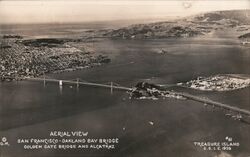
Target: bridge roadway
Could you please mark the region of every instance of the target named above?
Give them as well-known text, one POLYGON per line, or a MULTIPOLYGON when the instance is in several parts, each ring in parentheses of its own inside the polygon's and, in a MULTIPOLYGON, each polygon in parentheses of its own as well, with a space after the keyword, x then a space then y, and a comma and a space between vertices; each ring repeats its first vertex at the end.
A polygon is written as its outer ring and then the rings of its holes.
POLYGON ((69 84, 84 85, 89 86, 102 87, 107 88, 111 89, 110 88, 114 89, 123 90, 129 91, 133 89, 131 88, 121 86, 113 85, 109 84, 111 85, 103 84, 96 83, 86 82, 82 82, 78 81, 77 83, 77 81, 67 80, 49 79, 50 78, 43 79, 45 78, 29 78, 25 77, 24 79, 26 80, 33 81, 40 81, 51 82, 55 82, 59 83, 61 80, 63 84, 69 84))
MULTIPOLYGON (((236 107, 225 104, 208 99, 199 97, 197 96, 186 93, 179 92, 165 91, 168 92, 170 94, 174 94, 179 95, 191 100, 197 101, 203 103, 221 108, 232 111, 236 112, 239 114, 250 116, 250 111, 236 107)), ((114 89, 129 91, 130 91, 133 89, 131 88, 120 86, 109 84, 111 85, 95 83, 87 82, 72 81, 68 80, 62 80, 45 78, 30 78, 24 77, 26 78, 21 78, 23 79, 33 81, 42 81, 51 82, 55 82, 59 83, 61 81, 65 84, 70 84, 83 85, 90 86, 107 88, 111 89, 111 92, 114 89)))
POLYGON ((175 94, 180 95, 188 99, 189 99, 200 102, 210 105, 214 106, 228 110, 236 112, 240 114, 247 115, 245 116, 250 116, 250 111, 236 107, 225 104, 208 99, 204 98, 203 98, 189 94, 188 93, 174 92, 175 94))

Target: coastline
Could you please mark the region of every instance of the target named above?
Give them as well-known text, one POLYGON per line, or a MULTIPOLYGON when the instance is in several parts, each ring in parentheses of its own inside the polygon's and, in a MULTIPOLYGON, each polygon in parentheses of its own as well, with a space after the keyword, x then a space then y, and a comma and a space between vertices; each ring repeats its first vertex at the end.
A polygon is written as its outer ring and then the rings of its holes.
POLYGON ((0 48, 2 53, 0 55, 0 75, 1 81, 10 81, 15 80, 15 78, 29 77, 33 78, 49 73, 59 73, 63 72, 79 70, 93 67, 102 65, 110 62, 111 60, 108 56, 97 53, 88 43, 80 41, 75 41, 65 40, 54 38, 46 38, 38 39, 24 40, 21 36, 17 35, 4 35, 1 39, 0 37, 1 43, 0 48), (75 44, 79 44, 82 46, 80 48, 76 47, 75 44))

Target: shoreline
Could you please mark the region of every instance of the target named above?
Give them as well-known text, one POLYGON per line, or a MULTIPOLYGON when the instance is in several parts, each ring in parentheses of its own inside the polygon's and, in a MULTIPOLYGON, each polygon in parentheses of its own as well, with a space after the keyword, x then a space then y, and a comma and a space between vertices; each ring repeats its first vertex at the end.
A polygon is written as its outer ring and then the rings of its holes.
POLYGON ((90 47, 90 43, 86 42, 78 41, 69 41, 56 38, 47 38, 26 40, 18 35, 7 35, 0 38, 1 43, 0 46, 1 52, 0 57, 0 81, 11 81, 21 77, 28 77, 35 78, 45 74, 54 73, 58 73, 70 71, 80 70, 97 66, 108 63, 112 60, 108 56, 100 54, 94 48, 90 47), (81 46, 79 49, 75 44, 80 44, 81 46))

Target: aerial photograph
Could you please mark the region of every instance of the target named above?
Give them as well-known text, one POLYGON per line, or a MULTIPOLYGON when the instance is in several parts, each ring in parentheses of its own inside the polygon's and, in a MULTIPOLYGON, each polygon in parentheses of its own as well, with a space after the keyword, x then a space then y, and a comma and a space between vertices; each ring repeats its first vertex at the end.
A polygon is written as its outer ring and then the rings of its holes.
POLYGON ((210 0, 0 0, 0 157, 154 157, 250 157, 250 0, 222 0, 218 1, 210 0))

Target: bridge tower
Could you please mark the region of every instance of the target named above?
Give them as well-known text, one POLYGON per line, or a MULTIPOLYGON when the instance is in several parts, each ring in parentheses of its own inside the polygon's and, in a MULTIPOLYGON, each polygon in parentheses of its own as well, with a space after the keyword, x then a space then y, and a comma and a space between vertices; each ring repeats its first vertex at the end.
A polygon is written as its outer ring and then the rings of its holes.
POLYGON ((44 88, 46 85, 46 79, 44 71, 43 73, 43 80, 44 88))
POLYGON ((125 32, 123 32, 122 38, 125 39, 125 32))
POLYGON ((59 86, 62 87, 63 83, 63 81, 61 80, 59 80, 59 86))
POLYGON ((110 85, 111 91, 111 96, 113 93, 113 83, 112 81, 110 85))
POLYGON ((79 88, 79 78, 77 78, 77 80, 76 85, 78 91, 79 88))

